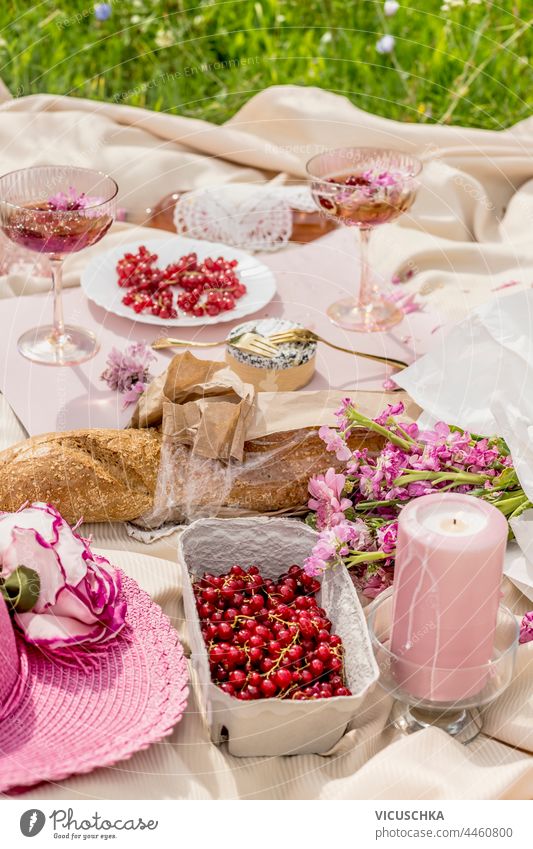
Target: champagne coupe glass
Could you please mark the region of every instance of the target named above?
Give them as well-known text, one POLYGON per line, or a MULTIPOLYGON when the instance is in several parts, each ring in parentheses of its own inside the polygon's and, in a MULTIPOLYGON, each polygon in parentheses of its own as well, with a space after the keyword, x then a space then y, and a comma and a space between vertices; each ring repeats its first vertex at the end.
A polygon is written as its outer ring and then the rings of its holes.
POLYGON ((346 225, 359 228, 360 238, 360 281, 358 299, 346 298, 331 305, 327 312, 333 323, 345 329, 366 332, 384 331, 401 321, 404 315, 396 305, 379 294, 379 288, 372 275, 368 257, 370 235, 375 226, 391 222, 410 209, 415 199, 419 184, 418 177, 423 165, 416 157, 388 149, 348 147, 325 152, 312 157, 307 164, 311 192, 318 207, 326 216, 346 225))
POLYGON ((63 317, 62 296, 62 269, 65 256, 95 244, 107 233, 115 217, 117 185, 113 179, 100 172, 71 166, 36 166, 11 172, 0 177, 0 228, 11 241, 28 249, 48 256, 52 270, 53 288, 53 323, 26 331, 18 340, 18 349, 23 356, 37 363, 52 365, 74 365, 90 359, 98 351, 99 345, 94 333, 76 326, 65 325, 63 317))

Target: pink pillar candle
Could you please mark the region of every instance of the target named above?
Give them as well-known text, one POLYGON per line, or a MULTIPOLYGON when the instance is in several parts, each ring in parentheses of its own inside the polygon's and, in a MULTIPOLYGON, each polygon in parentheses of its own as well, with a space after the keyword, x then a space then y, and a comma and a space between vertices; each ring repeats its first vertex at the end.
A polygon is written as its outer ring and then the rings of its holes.
POLYGON ((399 522, 392 609, 391 651, 395 656, 392 673, 399 686, 417 698, 440 702, 457 701, 476 694, 483 688, 487 674, 486 665, 492 656, 508 527, 506 519, 497 508, 472 496, 448 493, 442 493, 416 498, 402 509, 399 522))

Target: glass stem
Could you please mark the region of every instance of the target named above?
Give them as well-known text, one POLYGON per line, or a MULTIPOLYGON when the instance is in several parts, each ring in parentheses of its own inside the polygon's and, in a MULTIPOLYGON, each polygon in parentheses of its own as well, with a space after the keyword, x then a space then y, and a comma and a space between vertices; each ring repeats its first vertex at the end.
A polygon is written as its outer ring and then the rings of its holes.
POLYGON ((373 288, 371 280, 371 273, 369 261, 369 244, 371 232, 371 228, 366 227, 359 230, 360 242, 360 279, 358 299, 358 304, 359 308, 363 309, 369 306, 372 302, 372 298, 373 288))
POLYGON ((63 258, 56 256, 50 256, 50 263, 52 272, 53 288, 53 328, 52 339, 54 344, 59 346, 63 344, 66 340, 63 312, 62 295, 62 282, 63 258))

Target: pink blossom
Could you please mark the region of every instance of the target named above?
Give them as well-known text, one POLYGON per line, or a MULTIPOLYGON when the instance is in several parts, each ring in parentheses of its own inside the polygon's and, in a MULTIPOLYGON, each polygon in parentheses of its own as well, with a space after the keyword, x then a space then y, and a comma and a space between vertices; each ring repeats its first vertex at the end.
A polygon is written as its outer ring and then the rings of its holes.
POLYGON ((331 428, 323 425, 319 430, 319 437, 325 442, 327 450, 334 453, 339 461, 345 461, 350 459, 352 453, 339 433, 331 428))
MULTIPOLYGON (((416 422, 401 422, 400 425, 402 429, 411 439, 416 440, 419 438, 419 428, 416 422)), ((417 453, 418 449, 417 446, 412 446, 412 450, 417 453)))
POLYGON ((393 416, 400 415, 404 413, 404 406, 402 402, 393 405, 389 404, 385 410, 377 417, 373 420, 378 424, 384 426, 388 423, 389 419, 393 416))
POLYGON ((394 483, 408 462, 408 457, 402 450, 388 443, 377 458, 371 460, 369 464, 359 466, 359 488, 362 495, 367 499, 383 500, 385 498, 398 498, 398 488, 394 488, 394 483), (394 489, 394 494, 390 493, 394 489))
POLYGON ((369 550, 373 545, 372 534, 363 519, 356 519, 353 521, 345 521, 335 527, 335 535, 338 541, 342 543, 350 543, 352 548, 359 551, 369 550))
POLYGON ((431 483, 427 481, 418 481, 407 484, 407 494, 409 498, 419 497, 430 494, 435 491, 431 483))
POLYGON ((121 580, 120 575, 105 558, 94 556, 94 560, 87 560, 85 576, 75 585, 65 584, 58 594, 56 602, 40 613, 34 611, 15 614, 15 621, 22 631, 27 642, 53 649, 70 647, 81 644, 106 642, 114 637, 125 626, 126 602, 120 598, 121 588, 121 580))
POLYGON ((335 531, 331 529, 323 531, 313 549, 313 554, 320 559, 324 561, 327 561, 334 557, 336 553, 336 540, 335 531))
POLYGON ((371 599, 375 598, 391 586, 393 579, 393 559, 386 561, 378 568, 373 567, 360 573, 352 574, 352 581, 360 593, 365 597, 371 599))
POLYGON ((392 573, 380 569, 369 578, 362 591, 363 596, 371 599, 375 598, 392 585, 392 573))
MULTIPOLYGON (((346 461, 345 474, 336 474, 334 469, 311 480, 309 507, 316 512, 316 522, 320 535, 308 564, 309 573, 317 574, 333 563, 345 562, 359 590, 372 598, 391 584, 393 576, 398 514, 404 501, 446 489, 490 498, 497 482, 502 502, 512 507, 526 505, 526 496, 512 473, 502 477, 502 472, 514 467, 503 440, 474 437, 441 421, 431 429, 420 431, 416 423, 398 420, 405 411, 401 403, 391 405, 372 421, 366 417, 346 397, 337 413, 344 430, 341 434, 330 428, 322 428, 320 434, 330 449, 346 461), (346 432, 355 423, 390 436, 379 453, 361 449, 344 453, 346 432), (472 473, 477 476, 471 481, 465 473, 472 473), (513 501, 505 501, 507 491, 513 501), (365 517, 354 519, 358 512, 365 517)), ((533 640, 533 613, 523 622, 523 640, 533 640)))
POLYGON ((350 423, 347 417, 346 413, 348 409, 352 404, 352 400, 348 397, 347 397, 342 400, 340 407, 335 411, 335 416, 337 419, 339 429, 344 432, 348 430, 350 426, 350 423))
POLYGON ((156 360, 155 356, 144 343, 134 343, 121 352, 116 348, 112 348, 106 360, 107 367, 100 377, 111 389, 124 394, 124 406, 136 402, 152 378, 149 369, 150 364, 156 360))
POLYGON ((304 571, 309 575, 313 577, 317 577, 321 575, 326 569, 328 564, 324 561, 312 554, 304 561, 303 566, 304 571))
POLYGON ((398 523, 396 521, 384 525, 377 529, 376 534, 380 549, 387 554, 394 552, 396 548, 398 528, 398 523))
POLYGON ((437 422, 432 430, 420 431, 419 436, 420 440, 425 443, 442 447, 447 446, 452 447, 457 450, 462 450, 466 449, 470 446, 471 438, 470 434, 466 432, 456 431, 452 431, 448 424, 444 422, 437 422))
POLYGON ((491 291, 500 291, 518 285, 520 281, 512 280, 511 281, 501 284, 495 287, 493 287, 491 291))
POLYGON ((526 643, 533 640, 533 610, 525 614, 521 622, 520 631, 519 641, 521 644, 526 643))
POLYGON ((386 298, 396 304, 402 311, 405 314, 421 311, 424 309, 424 305, 416 300, 416 295, 412 293, 407 293, 404 291, 395 291, 387 294, 386 298))
POLYGON ((69 187, 68 192, 58 192, 53 196, 48 199, 48 206, 50 210, 57 211, 74 211, 97 205, 103 202, 103 199, 98 197, 89 197, 83 192, 79 193, 74 187, 69 187))
POLYGON ((309 482, 309 491, 312 497, 308 502, 309 508, 317 512, 317 525, 319 529, 337 524, 344 519, 344 512, 352 505, 350 500, 341 496, 347 478, 341 474, 336 474, 334 469, 330 468, 325 475, 319 475, 312 478, 309 482))
POLYGON ((347 557, 352 550, 362 551, 369 550, 375 547, 371 532, 362 519, 357 519, 353 522, 344 520, 333 526, 322 530, 310 556, 304 563, 304 570, 311 575, 319 574, 340 557, 347 557))
POLYGON ((415 470, 434 471, 439 471, 442 467, 442 458, 439 454, 437 449, 432 446, 426 446, 422 454, 414 454, 409 457, 408 463, 411 468, 415 470))

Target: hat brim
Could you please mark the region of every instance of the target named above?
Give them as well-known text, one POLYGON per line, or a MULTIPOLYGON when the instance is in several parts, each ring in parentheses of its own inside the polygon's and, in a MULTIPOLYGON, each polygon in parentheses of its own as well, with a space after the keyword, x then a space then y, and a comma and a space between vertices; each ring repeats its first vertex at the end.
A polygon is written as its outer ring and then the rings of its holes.
POLYGON ((121 572, 123 593, 128 605, 125 630, 94 653, 91 648, 79 653, 79 663, 58 661, 34 647, 27 646, 29 670, 26 688, 14 711, 0 722, 0 792, 21 790, 45 781, 57 781, 126 759, 170 733, 185 711, 188 694, 188 674, 187 663, 177 633, 161 609, 134 580, 121 572))

